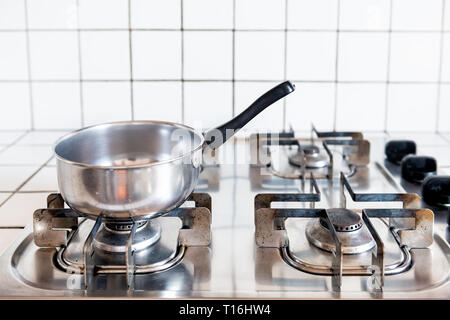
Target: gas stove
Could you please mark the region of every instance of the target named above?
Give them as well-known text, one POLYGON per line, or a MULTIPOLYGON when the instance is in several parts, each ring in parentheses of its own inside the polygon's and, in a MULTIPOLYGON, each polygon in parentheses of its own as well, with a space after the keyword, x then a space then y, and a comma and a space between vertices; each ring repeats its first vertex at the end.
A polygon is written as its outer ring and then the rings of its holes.
POLYGON ((59 193, 49 194, 46 208, 36 208, 33 219, 18 239, 0 257, 0 296, 55 297, 239 298, 387 298, 450 298, 450 238, 447 223, 449 207, 421 201, 422 184, 402 178, 402 163, 376 155, 374 161, 371 141, 358 132, 322 132, 313 127, 309 135, 292 132, 252 134, 249 138, 236 138, 226 144, 224 150, 204 164, 198 186, 185 204, 163 216, 151 220, 120 223, 91 219, 67 207, 59 193))

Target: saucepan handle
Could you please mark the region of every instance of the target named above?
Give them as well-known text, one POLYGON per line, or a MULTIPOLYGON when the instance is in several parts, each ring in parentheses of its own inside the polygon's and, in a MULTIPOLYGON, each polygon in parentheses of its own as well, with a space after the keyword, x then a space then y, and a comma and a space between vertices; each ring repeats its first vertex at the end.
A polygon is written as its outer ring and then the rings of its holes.
POLYGON ((222 125, 205 133, 205 144, 214 150, 224 143, 249 122, 266 108, 295 90, 295 86, 289 81, 285 81, 265 93, 255 101, 245 110, 234 118, 222 125), (217 139, 218 135, 220 135, 222 139, 217 139))

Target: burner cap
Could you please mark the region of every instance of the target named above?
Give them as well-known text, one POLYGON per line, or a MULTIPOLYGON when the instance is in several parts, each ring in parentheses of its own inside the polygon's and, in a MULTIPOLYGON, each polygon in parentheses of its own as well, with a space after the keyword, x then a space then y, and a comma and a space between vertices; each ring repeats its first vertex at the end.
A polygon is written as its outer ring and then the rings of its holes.
MULTIPOLYGON (((340 208, 333 209, 327 209, 328 215, 336 231, 337 236, 342 246, 344 254, 357 254, 368 251, 376 245, 375 241, 367 228, 363 223, 359 215, 351 210, 340 208)), ((335 241, 332 236, 327 224, 321 217, 317 219, 311 219, 306 228, 306 237, 311 244, 323 250, 331 252, 335 250, 335 241)))
POLYGON ((307 144, 309 145, 305 145, 301 146, 301 148, 304 152, 305 154, 309 155, 314 154, 318 154, 320 150, 318 149, 320 148, 315 145, 311 144, 307 144))
POLYGON ((401 166, 401 170, 402 178, 408 181, 413 182, 422 182, 426 177, 431 176, 436 174, 437 166, 436 160, 434 158, 425 156, 409 155, 402 159, 401 166))
POLYGON ((400 163, 402 159, 406 156, 410 154, 416 154, 416 145, 414 141, 410 140, 392 140, 387 143, 385 147, 385 154, 388 160, 396 164, 400 163))
POLYGON ((422 194, 423 200, 429 204, 434 205, 443 205, 447 206, 450 205, 450 176, 432 176, 427 178, 426 178, 422 185, 422 194))
POLYGON ((321 153, 319 147, 310 143, 309 145, 300 146, 298 151, 289 157, 289 163, 295 166, 300 167, 304 166, 311 169, 316 169, 325 167, 329 165, 329 160, 328 156, 321 153))
MULTIPOLYGON (((360 216, 356 213, 350 210, 342 208, 331 209, 327 210, 328 215, 332 224, 337 232, 349 232, 359 230, 362 226, 362 220, 360 216)), ((329 230, 328 225, 325 219, 320 218, 320 222, 322 226, 329 230)))

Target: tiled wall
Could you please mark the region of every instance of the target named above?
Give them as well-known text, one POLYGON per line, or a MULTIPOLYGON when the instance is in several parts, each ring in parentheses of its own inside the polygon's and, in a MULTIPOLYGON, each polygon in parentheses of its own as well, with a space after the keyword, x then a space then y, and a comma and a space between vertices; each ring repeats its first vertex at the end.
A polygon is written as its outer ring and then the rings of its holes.
POLYGON ((308 130, 312 121, 320 129, 386 131, 450 131, 450 0, 0 0, 0 129, 60 129, 75 128, 101 122, 131 119, 162 119, 207 128, 221 123, 240 111, 261 93, 283 79, 289 79, 296 83, 298 89, 285 100, 270 108, 250 126, 254 129, 281 129, 291 125, 298 130, 308 130))

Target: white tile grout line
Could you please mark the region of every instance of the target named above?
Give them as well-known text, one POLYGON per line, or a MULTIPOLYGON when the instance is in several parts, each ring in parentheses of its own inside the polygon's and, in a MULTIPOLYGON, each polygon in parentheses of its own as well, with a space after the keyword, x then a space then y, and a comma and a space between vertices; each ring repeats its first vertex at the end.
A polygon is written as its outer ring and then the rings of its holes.
POLYGON ((24 0, 24 8, 25 28, 26 46, 27 68, 27 72, 28 80, 27 78, 29 95, 30 121, 30 127, 33 131, 35 125, 34 120, 34 110, 33 95, 33 91, 31 71, 31 56, 30 47, 29 30, 28 7, 28 0, 24 0))
POLYGON ((129 55, 130 81, 130 100, 131 116, 131 120, 135 120, 134 103, 134 90, 133 69, 133 57, 132 42, 132 38, 131 17, 131 0, 128 0, 128 23, 129 45, 129 55))
POLYGON ((183 0, 180 0, 180 30, 178 30, 182 33, 180 34, 181 44, 181 80, 180 78, 181 84, 181 123, 185 124, 185 89, 184 68, 184 59, 185 61, 184 54, 184 4, 183 0))
POLYGON ((439 47, 440 45, 439 51, 438 82, 437 89, 436 104, 436 108, 435 131, 438 133, 439 129, 440 103, 441 101, 440 97, 442 81, 442 70, 443 62, 444 40, 444 34, 443 32, 445 24, 445 16, 446 0, 442 0, 442 4, 441 27, 440 40, 439 47))
MULTIPOLYGON (((80 119, 82 128, 85 124, 84 105, 83 91, 84 89, 83 87, 83 83, 81 80, 83 79, 82 64, 81 38, 81 31, 77 30, 77 43, 78 55, 79 71, 79 85, 80 107, 81 117, 80 119)), ((76 3, 76 20, 77 28, 78 30, 79 29, 80 23, 80 19, 79 0, 77 0, 76 3)))
POLYGON ((389 7, 389 27, 388 36, 387 55, 386 76, 385 87, 385 91, 384 112, 385 112, 384 117, 384 131, 387 132, 388 128, 388 116, 389 100, 388 95, 389 97, 389 90, 391 82, 390 81, 390 74, 391 56, 391 52, 392 30, 392 19, 393 13, 392 15, 393 1, 395 0, 390 0, 389 7))
POLYGON ((334 95, 334 104, 333 125, 333 130, 336 130, 337 123, 338 93, 338 82, 339 76, 338 78, 339 68, 338 66, 339 62, 339 53, 340 31, 340 10, 341 0, 337 0, 337 19, 336 28, 335 33, 336 31, 335 58, 335 65, 334 90, 335 88, 334 95))
MULTIPOLYGON (((288 34, 287 29, 288 31, 288 8, 289 0, 285 0, 285 10, 284 14, 285 18, 284 41, 284 57, 283 76, 285 82, 287 79, 287 50, 288 34)), ((283 101, 283 120, 282 125, 283 131, 287 130, 286 126, 287 118, 287 105, 286 98, 284 98, 283 101)))

